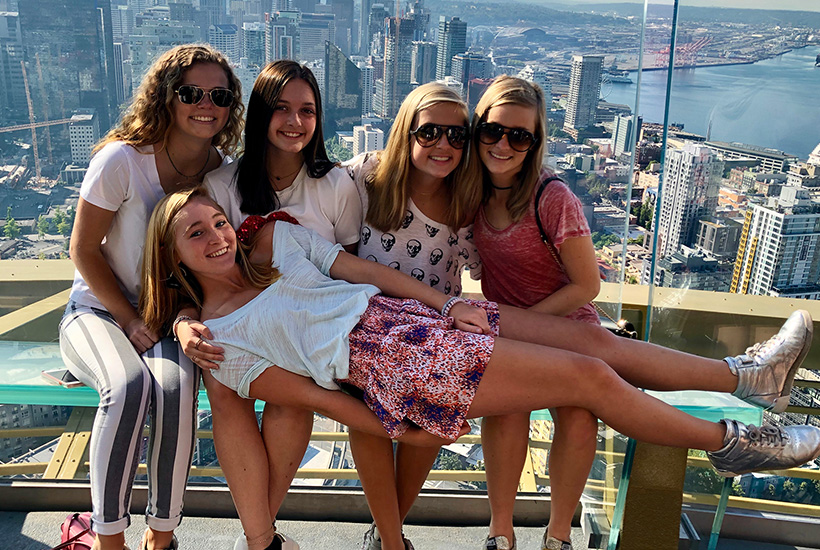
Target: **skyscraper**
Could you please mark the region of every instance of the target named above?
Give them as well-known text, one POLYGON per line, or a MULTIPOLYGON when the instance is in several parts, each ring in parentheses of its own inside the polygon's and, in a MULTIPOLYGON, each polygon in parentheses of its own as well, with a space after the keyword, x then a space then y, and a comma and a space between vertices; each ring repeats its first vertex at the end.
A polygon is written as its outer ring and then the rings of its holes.
POLYGON ((270 62, 279 59, 295 59, 298 42, 298 35, 299 31, 298 24, 300 12, 292 11, 278 11, 271 15, 265 22, 265 61, 270 62))
POLYGON ((594 125, 597 107, 600 94, 601 78, 604 57, 599 55, 575 55, 572 59, 572 63, 568 98, 564 126, 564 130, 576 137, 578 131, 588 127, 594 125))
POLYGON ((218 24, 209 26, 208 37, 208 43, 226 55, 231 62, 238 63, 240 58, 240 49, 238 27, 235 25, 218 24))
POLYGON ((369 55, 370 35, 369 17, 371 12, 372 0, 361 0, 361 5, 359 21, 358 38, 358 54, 364 56, 369 55))
MULTIPOLYGON (((109 0, 28 0, 18 4, 20 23, 27 61, 33 69, 38 57, 41 63, 46 94, 50 100, 50 119, 66 118, 65 114, 80 108, 91 108, 96 109, 101 133, 107 131, 116 115, 116 86, 113 73, 113 41, 110 4, 109 0)), ((35 101, 35 112, 42 113, 43 106, 35 101)))
POLYGON ((653 227, 657 222, 657 249, 659 258, 670 255, 678 250, 680 245, 692 246, 695 242, 700 219, 713 215, 716 210, 719 187, 724 165, 712 150, 702 145, 688 144, 681 149, 668 149, 663 174, 662 201, 659 214, 653 222, 653 227))
POLYGON ((358 32, 358 28, 354 29, 354 4, 353 0, 332 0, 331 7, 332 12, 335 18, 335 36, 333 41, 342 51, 347 56, 351 55, 357 48, 353 46, 353 41, 358 32))
POLYGON ((299 27, 299 33, 300 39, 298 57, 304 63, 310 62, 324 58, 325 52, 325 42, 333 42, 335 34, 335 18, 333 14, 327 13, 302 13, 300 18, 299 27))
POLYGON ((747 210, 733 273, 731 292, 738 293, 812 299, 820 299, 820 207, 812 201, 808 189, 800 187, 784 186, 779 197, 769 197, 767 204, 754 204, 747 210))
POLYGON ((412 46, 414 29, 413 20, 401 17, 392 17, 387 19, 385 43, 384 70, 384 99, 381 116, 388 117, 394 117, 402 101, 410 90, 412 55, 412 46))
POLYGON ((248 23, 244 23, 242 28, 243 38, 243 50, 242 57, 247 58, 249 64, 261 67, 265 64, 265 51, 266 39, 265 24, 258 22, 252 22, 248 23))
POLYGON ((489 57, 476 53, 466 52, 457 54, 452 59, 452 64, 451 71, 453 77, 461 82, 466 96, 466 93, 469 81, 474 78, 484 79, 492 76, 492 66, 489 57))
POLYGON ((384 132, 378 128, 374 128, 369 124, 361 126, 355 126, 353 130, 353 152, 354 156, 364 152, 378 151, 383 149, 384 145, 384 132))
POLYGON ((87 165, 89 161, 93 147, 100 140, 100 131, 97 118, 94 109, 79 109, 73 113, 69 127, 70 143, 72 164, 77 165, 87 165))
POLYGON ((362 116, 368 116, 374 113, 374 98, 375 74, 374 67, 366 62, 362 62, 358 64, 361 73, 362 109, 362 116))
POLYGON ((531 65, 527 65, 519 72, 518 77, 525 79, 538 85, 542 90, 545 100, 545 106, 548 110, 551 106, 552 98, 552 85, 546 70, 531 65))
POLYGON ((417 41, 412 42, 411 67, 411 81, 420 85, 435 80, 436 65, 437 59, 437 45, 431 42, 417 41))
POLYGON ((118 42, 113 44, 113 50, 114 54, 113 61, 113 69, 116 88, 116 99, 118 104, 122 104, 126 98, 125 82, 123 62, 123 44, 118 42))
POLYGON ((362 78, 361 71, 354 63, 347 58, 339 47, 329 42, 325 42, 324 68, 325 72, 325 90, 323 98, 323 104, 325 116, 326 135, 332 135, 331 130, 346 129, 361 119, 362 109, 361 82, 362 78))
POLYGON ((634 117, 631 115, 619 115, 615 117, 615 124, 612 137, 614 146, 614 154, 616 158, 623 153, 632 151, 635 148, 631 146, 637 141, 637 136, 639 130, 634 123, 634 117))
POLYGON ((16 121, 28 118, 27 113, 24 83, 21 63, 24 59, 24 51, 18 14, 14 12, 2 12, 0 16, 0 112, 4 119, 16 121))
POLYGON ((454 17, 448 20, 445 16, 441 16, 439 21, 438 36, 438 43, 436 75, 436 80, 444 80, 445 76, 450 76, 453 56, 466 51, 466 32, 467 26, 466 22, 454 17))

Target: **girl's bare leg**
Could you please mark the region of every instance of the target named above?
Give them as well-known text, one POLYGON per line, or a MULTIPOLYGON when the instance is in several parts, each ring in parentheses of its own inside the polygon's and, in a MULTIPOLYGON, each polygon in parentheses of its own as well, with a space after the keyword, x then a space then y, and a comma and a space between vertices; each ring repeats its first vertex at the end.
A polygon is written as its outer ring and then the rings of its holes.
POLYGON ((723 425, 698 419, 680 411, 642 392, 624 380, 602 361, 570 352, 497 337, 493 353, 470 408, 469 417, 489 416, 554 407, 572 406, 586 409, 616 430, 630 437, 654 444, 701 449, 711 451, 721 448, 726 430, 723 425))
POLYGON ((402 524, 417 498, 439 453, 440 447, 419 447, 398 442, 396 454, 396 484, 400 517, 402 524))
POLYGON ((529 425, 530 411, 523 413, 486 417, 482 421, 482 442, 486 473, 488 496, 491 513, 489 537, 504 536, 512 543, 514 539, 513 512, 521 474, 528 450, 529 425))
POLYGON ((405 550, 402 538, 402 517, 399 509, 394 466, 393 444, 391 440, 351 429, 349 435, 350 443, 359 476, 371 513, 380 535, 383 550, 405 550))
POLYGON ((550 519, 548 529, 549 535, 564 541, 569 541, 573 516, 586 484, 595 455, 597 444, 598 419, 587 410, 574 407, 560 407, 552 410, 555 430, 549 456, 549 469, 551 494, 550 519))
POLYGON ((501 336, 508 338, 563 349, 603 360, 628 382, 638 387, 662 391, 686 389, 731 392, 736 389, 738 379, 729 369, 726 361, 705 358, 641 341, 619 337, 599 326, 515 308, 510 306, 499 305, 501 316, 501 336))
POLYGON ((266 449, 269 466, 269 485, 268 494, 270 517, 275 519, 295 475, 304 456, 309 443, 313 425, 313 412, 309 410, 266 403, 263 414, 262 427, 262 435, 266 449))
POLYGON ((203 378, 211 405, 215 448, 245 533, 248 538, 258 537, 269 530, 273 519, 269 511, 268 489, 269 485, 269 463, 263 439, 259 430, 252 400, 243 399, 232 390, 215 380, 210 373, 203 371, 203 378))
POLYGON ((123 550, 125 543, 125 538, 124 531, 115 535, 103 535, 97 534, 94 542, 92 546, 92 550, 123 550))

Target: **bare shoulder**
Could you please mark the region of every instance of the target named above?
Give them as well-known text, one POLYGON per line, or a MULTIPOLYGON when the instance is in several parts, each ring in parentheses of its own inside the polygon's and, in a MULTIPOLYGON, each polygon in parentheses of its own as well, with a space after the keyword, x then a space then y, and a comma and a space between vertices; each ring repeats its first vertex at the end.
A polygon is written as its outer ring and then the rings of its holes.
POLYGON ((261 264, 272 264, 272 245, 275 225, 277 221, 272 221, 267 223, 261 228, 257 232, 254 236, 251 245, 251 251, 249 257, 252 263, 261 264))

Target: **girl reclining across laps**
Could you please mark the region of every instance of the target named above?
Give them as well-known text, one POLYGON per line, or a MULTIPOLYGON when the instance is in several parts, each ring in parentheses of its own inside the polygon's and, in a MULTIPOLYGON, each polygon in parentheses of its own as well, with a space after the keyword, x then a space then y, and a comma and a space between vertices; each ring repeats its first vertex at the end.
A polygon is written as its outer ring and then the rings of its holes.
MULTIPOLYGON (((543 345, 550 337, 537 328, 541 315, 494 304, 450 298, 425 284, 385 266, 351 256, 303 227, 281 222, 264 226, 249 252, 237 244, 236 235, 219 206, 200 188, 171 194, 159 203, 150 220, 143 267, 143 289, 139 304, 147 326, 153 330, 167 330, 182 298, 200 305, 204 321, 226 354, 215 378, 241 395, 319 410, 334 419, 370 433, 380 433, 371 416, 363 415, 339 392, 318 392, 307 376, 323 388, 336 389, 340 380, 362 388, 367 403, 391 438, 403 434, 411 422, 433 434, 448 439, 457 438, 464 419, 560 406, 580 406, 626 436, 653 443, 706 450, 715 469, 727 476, 764 469, 779 469, 800 465, 820 455, 820 429, 811 426, 769 427, 761 429, 731 420, 716 423, 697 419, 644 393, 622 379, 604 361, 543 345), (525 342, 505 338, 509 330, 525 342)), ((795 312, 775 337, 747 352, 739 384, 755 384, 755 394, 778 396, 790 383, 790 374, 803 357, 811 340, 811 322, 806 311, 795 312)), ((660 347, 647 345, 647 353, 660 347)))

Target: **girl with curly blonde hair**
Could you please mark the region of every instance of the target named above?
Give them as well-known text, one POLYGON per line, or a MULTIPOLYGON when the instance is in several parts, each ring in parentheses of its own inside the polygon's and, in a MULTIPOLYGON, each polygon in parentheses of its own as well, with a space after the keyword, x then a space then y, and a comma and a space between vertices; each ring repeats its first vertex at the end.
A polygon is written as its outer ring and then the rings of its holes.
POLYGON ((147 459, 149 488, 146 520, 148 527, 139 548, 149 550, 178 547, 173 532, 181 520, 182 504, 193 448, 199 369, 182 354, 176 341, 145 325, 138 312, 142 251, 149 216, 155 205, 167 194, 199 184, 205 174, 227 162, 239 140, 242 115, 239 83, 225 58, 217 51, 205 45, 182 45, 165 52, 150 66, 132 103, 120 122, 97 146, 82 186, 69 250, 77 270, 66 312, 60 325, 60 343, 64 360, 73 375, 101 394, 90 443, 90 469, 93 514, 91 523, 97 535, 94 550, 120 550, 125 547, 124 529, 130 524, 129 509, 132 484, 142 449, 142 432, 147 414, 152 416, 147 459))

